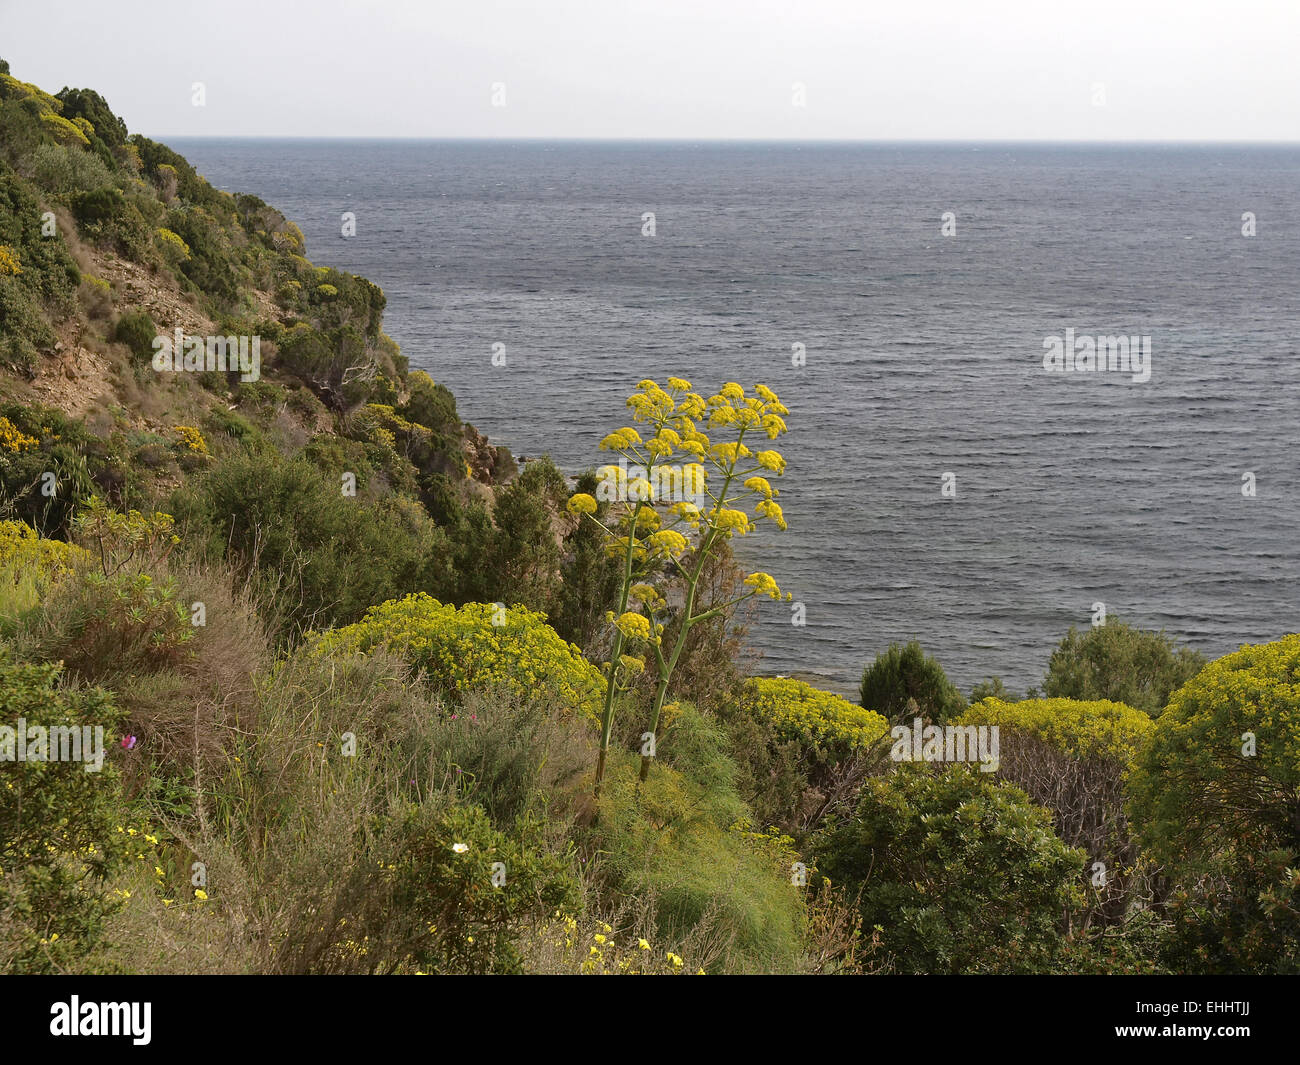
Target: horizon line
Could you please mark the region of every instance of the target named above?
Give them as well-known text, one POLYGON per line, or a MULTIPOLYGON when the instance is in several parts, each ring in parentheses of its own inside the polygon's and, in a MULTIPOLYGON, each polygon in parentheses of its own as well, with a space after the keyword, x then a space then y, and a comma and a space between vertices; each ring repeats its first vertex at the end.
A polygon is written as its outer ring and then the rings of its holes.
POLYGON ((901 145, 956 146, 1091 146, 1210 147, 1300 147, 1300 139, 1156 139, 1130 138, 1105 140, 1081 138, 1046 139, 1042 138, 777 138, 751 137, 648 137, 504 136, 400 135, 384 136, 350 135, 252 134, 223 133, 219 134, 172 133, 168 134, 142 134, 152 140, 209 140, 395 143, 396 142, 510 144, 524 143, 607 144, 657 144, 758 145, 860 145, 897 146, 901 145))

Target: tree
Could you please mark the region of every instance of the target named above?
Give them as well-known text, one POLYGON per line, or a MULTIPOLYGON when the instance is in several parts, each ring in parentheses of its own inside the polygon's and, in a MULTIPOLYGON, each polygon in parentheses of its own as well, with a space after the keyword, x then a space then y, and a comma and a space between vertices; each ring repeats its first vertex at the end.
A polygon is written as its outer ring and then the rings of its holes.
POLYGON ((1142 710, 1154 717, 1163 711, 1170 694, 1192 678, 1206 664, 1203 656, 1188 648, 1176 648, 1166 633, 1139 630, 1112 618, 1107 624, 1081 632, 1072 627, 1052 655, 1044 683, 1044 692, 1047 697, 1121 702, 1142 710))
POLYGON ((864 671, 860 691, 860 702, 865 709, 873 710, 892 720, 900 719, 910 712, 908 708, 909 701, 914 702, 918 713, 934 722, 941 723, 961 712, 965 705, 962 695, 950 681, 937 661, 926 655, 917 640, 904 645, 893 644, 864 671))
POLYGON ((923 763, 902 764, 887 776, 866 781, 855 816, 826 836, 817 853, 817 869, 839 885, 861 893, 859 903, 864 928, 877 928, 897 970, 908 973, 1034 972, 1049 967, 1064 943, 1059 924, 1062 914, 1080 900, 1086 855, 1065 845, 1052 831, 1050 814, 1033 804, 1019 788, 992 780, 968 766, 951 766, 938 773, 923 763))

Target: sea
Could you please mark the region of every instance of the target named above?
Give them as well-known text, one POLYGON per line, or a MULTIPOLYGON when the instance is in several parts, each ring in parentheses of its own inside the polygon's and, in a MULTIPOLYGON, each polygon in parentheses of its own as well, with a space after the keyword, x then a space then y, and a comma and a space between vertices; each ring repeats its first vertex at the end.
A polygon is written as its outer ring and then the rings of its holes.
POLYGON ((629 420, 623 402, 643 378, 685 377, 707 395, 727 381, 771 386, 790 410, 780 499, 790 528, 764 528, 734 545, 744 567, 770 572, 794 602, 761 601, 748 630, 757 672, 798 676, 852 697, 865 666, 892 642, 917 639, 962 689, 996 674, 1015 692, 1041 683, 1051 651, 1069 629, 1105 616, 1166 633, 1211 657, 1296 631, 1300 563, 1300 146, 168 139, 217 188, 258 195, 302 227, 312 261, 365 275, 386 291, 385 327, 411 363, 454 391, 461 417, 520 457, 548 455, 568 474, 601 464, 600 438, 629 420), (1121 335, 1149 354, 1143 365, 1087 370, 1086 345, 1121 335))

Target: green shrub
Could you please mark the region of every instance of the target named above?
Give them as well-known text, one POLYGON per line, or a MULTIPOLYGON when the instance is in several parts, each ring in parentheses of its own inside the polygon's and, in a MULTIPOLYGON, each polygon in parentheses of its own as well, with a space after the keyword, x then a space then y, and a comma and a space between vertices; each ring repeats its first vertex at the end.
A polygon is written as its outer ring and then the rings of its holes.
POLYGON ((144 310, 128 310, 119 317, 114 325, 111 340, 124 344, 131 352, 138 365, 149 366, 154 353, 153 341, 158 335, 157 327, 150 315, 144 310))
POLYGON ((905 645, 893 644, 864 671, 860 689, 860 700, 863 707, 877 712, 891 720, 899 720, 910 714, 909 703, 915 703, 915 712, 935 723, 942 723, 960 712, 966 702, 936 660, 926 655, 918 642, 912 641, 905 645))
POLYGON ((52 408, 11 404, 3 406, 3 415, 18 431, 39 441, 37 446, 18 449, 0 448, 0 498, 8 517, 26 522, 46 536, 67 536, 72 515, 97 491, 90 460, 98 473, 104 468, 103 442, 91 438, 80 420, 72 420, 52 408), (53 495, 46 493, 51 484, 53 495))
POLYGON ((82 117, 92 124, 94 133, 108 148, 118 148, 124 144, 127 134, 126 123, 114 114, 102 96, 92 90, 84 89, 73 89, 65 87, 56 96, 63 106, 63 116, 71 121, 82 117))
POLYGON ((39 537, 32 527, 22 522, 0 521, 0 629, 10 634, 15 623, 24 614, 44 601, 54 583, 71 575, 76 567, 89 560, 86 552, 66 542, 39 537))
POLYGON ((1170 695, 1198 672, 1205 663, 1203 656, 1187 648, 1176 648, 1166 633, 1137 630, 1112 617, 1106 624, 1080 632, 1072 627, 1052 654, 1044 684, 1044 692, 1049 697, 1082 700, 1107 700, 1127 704, 1155 717, 1162 712, 1170 695))
POLYGON ((57 339, 34 299, 15 279, 0 274, 0 360, 13 373, 30 378, 35 377, 42 354, 52 352, 57 339))
POLYGON ((150 227, 135 204, 129 200, 121 190, 112 186, 74 194, 68 200, 80 232, 89 239, 134 261, 146 263, 151 245, 150 227))
POLYGON ((1169 907, 1174 922, 1173 963, 1207 972, 1300 972, 1300 878, 1295 871, 1300 852, 1300 635, 1292 634, 1270 644, 1250 645, 1211 663, 1171 696, 1167 709, 1158 719, 1131 783, 1133 815, 1147 849, 1179 879, 1169 907))
POLYGON ((1290 635, 1270 644, 1249 645, 1212 663, 1175 693, 1155 726, 1133 782, 1134 805, 1163 861, 1180 862, 1201 854, 1212 855, 1227 847, 1261 850, 1279 846, 1300 849, 1300 635, 1290 635))
POLYGON ((1016 787, 992 781, 968 766, 955 766, 938 773, 919 763, 902 764, 886 777, 866 781, 855 817, 830 833, 818 849, 818 869, 839 884, 861 892, 860 908, 865 928, 876 927, 898 970, 909 973, 1028 973, 1049 967, 1063 945, 1060 923, 1063 913, 1080 901, 1086 855, 1068 847, 1052 833, 1050 816, 1016 787))
POLYGON ((1090 918, 1113 926, 1127 921, 1140 897, 1146 903, 1152 895, 1151 870, 1142 862, 1126 812, 1128 774, 1151 738, 1152 721, 1145 713, 1119 703, 1061 699, 1027 700, 1011 704, 990 698, 970 708, 956 720, 960 725, 995 726, 1000 730, 998 778, 1022 787, 1034 802, 1052 811, 1055 831, 1069 845, 1082 848, 1093 862, 1103 862, 1105 877, 1091 879, 1090 918))
POLYGON ((1132 767, 1151 736, 1151 719, 1130 706, 1104 700, 1084 701, 1065 698, 1038 699, 1010 702, 989 698, 968 708, 957 720, 959 724, 994 725, 1031 734, 1040 738, 1077 758, 1096 756, 1112 758, 1125 773, 1132 767))
POLYGON ((745 685, 741 705, 747 712, 773 722, 783 736, 808 744, 835 749, 845 755, 854 747, 870 748, 888 734, 888 722, 880 714, 854 705, 847 700, 792 678, 751 678, 745 685))
POLYGON ((571 710, 594 715, 604 690, 600 672, 582 657, 579 649, 564 642, 545 622, 544 616, 522 608, 470 603, 458 609, 420 592, 370 608, 362 622, 323 634, 316 645, 317 654, 362 652, 385 646, 420 668, 438 688, 450 693, 499 684, 524 696, 545 689, 571 710))
POLYGON ((517 972, 517 943, 557 912, 574 913, 577 886, 571 849, 536 815, 550 800, 555 781, 575 762, 549 713, 539 704, 501 703, 493 692, 469 702, 455 718, 399 660, 378 650, 369 655, 292 655, 255 681, 254 703, 231 731, 234 746, 211 795, 212 813, 199 833, 204 857, 212 863, 213 903, 232 931, 251 920, 249 967, 262 971, 301 973, 517 972), (504 864, 504 882, 493 884, 494 862, 504 864), (353 755, 344 754, 345 733, 357 742, 353 755))
MULTIPOLYGON (((0 972, 55 973, 76 969, 79 957, 102 937, 105 921, 122 902, 110 889, 111 877, 125 864, 126 854, 120 787, 116 769, 106 760, 99 772, 88 772, 86 763, 61 761, 20 761, 0 758, 0 972)), ((102 727, 105 749, 111 742, 119 714, 108 694, 98 689, 65 690, 58 687, 59 664, 20 664, 4 653, 0 658, 0 724, 12 731, 21 717, 29 726, 102 727)))
POLYGON ((114 179, 111 169, 95 154, 73 147, 45 144, 33 151, 31 163, 34 180, 42 190, 64 197, 112 186, 114 179))
POLYGON ((683 745, 682 757, 662 765, 642 783, 627 753, 615 750, 599 802, 599 815, 590 844, 601 856, 594 873, 606 894, 639 900, 652 911, 656 941, 708 940, 717 945, 710 972, 795 972, 801 966, 805 923, 803 891, 794 881, 793 866, 798 857, 786 841, 749 830, 747 809, 729 783, 736 773, 721 747, 721 735, 715 728, 691 726, 694 711, 685 706, 674 745, 683 745))
POLYGON ((179 490, 169 505, 195 549, 208 558, 227 558, 245 575, 255 576, 259 597, 281 621, 281 636, 358 620, 371 605, 447 578, 443 563, 448 552, 444 535, 426 517, 394 500, 367 501, 342 495, 340 481, 328 481, 307 460, 284 461, 273 453, 231 456, 179 490))

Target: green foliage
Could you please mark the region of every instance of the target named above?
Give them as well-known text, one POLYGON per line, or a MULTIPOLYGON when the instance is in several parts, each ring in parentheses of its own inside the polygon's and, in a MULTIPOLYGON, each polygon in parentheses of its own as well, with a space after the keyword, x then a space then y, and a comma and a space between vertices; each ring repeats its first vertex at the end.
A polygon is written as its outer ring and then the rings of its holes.
POLYGON ((153 341, 158 335, 157 327, 150 315, 144 310, 130 310, 123 313, 113 325, 112 340, 125 345, 131 352, 138 365, 149 366, 155 351, 153 341))
POLYGON ((1240 851, 1225 855, 1213 875, 1177 887, 1166 904, 1170 927, 1162 946, 1165 961, 1174 972, 1199 974, 1300 975, 1300 857, 1295 849, 1279 848, 1255 853, 1240 851))
POLYGON ((1300 850, 1300 635, 1290 635, 1270 644, 1249 645, 1208 665, 1171 697, 1166 712, 1158 719, 1132 784, 1134 807, 1150 843, 1162 860, 1178 864, 1221 853, 1228 847, 1250 853, 1280 847, 1300 850))
POLYGON ((54 583, 72 574, 75 568, 84 564, 90 559, 85 551, 67 542, 39 537, 32 527, 22 522, 0 521, 0 628, 9 635, 18 619, 44 601, 54 583))
MULTIPOLYGON (((606 551, 600 526, 594 522, 577 521, 564 540, 560 584, 550 610, 553 625, 562 636, 592 653, 606 629, 605 615, 617 604, 621 575, 619 561, 606 551)), ((595 473, 589 471, 581 476, 575 488, 576 493, 594 495, 597 485, 595 473)), ((609 503, 600 501, 595 516, 600 522, 607 522, 609 503)))
POLYGON ((1166 634, 1135 629, 1112 617, 1106 624, 1080 632, 1072 627, 1052 654, 1044 684, 1046 696, 1084 700, 1108 700, 1127 704, 1156 717, 1163 711, 1170 694, 1194 676, 1205 665, 1203 656, 1187 648, 1177 648, 1166 634))
MULTIPOLYGON (((106 760, 99 772, 86 772, 86 762, 52 761, 17 761, 0 758, 0 972, 57 973, 76 968, 79 958, 101 938, 106 918, 117 910, 121 900, 110 888, 110 879, 124 864, 126 858, 117 770, 106 760)), ((109 694, 97 689, 63 690, 58 685, 60 665, 17 663, 6 653, 0 655, 0 724, 10 732, 0 743, 17 743, 12 733, 20 717, 30 726, 102 727, 105 747, 109 746, 119 715, 109 694)))
POLYGON ((441 589, 447 580, 445 535, 425 516, 393 499, 370 501, 342 495, 340 480, 328 481, 306 460, 286 461, 270 452, 235 456, 217 464, 178 491, 169 506, 197 551, 211 558, 225 558, 254 579, 260 599, 280 618, 280 633, 285 636, 315 628, 357 621, 370 606, 416 588, 441 589))
POLYGON ((106 462, 102 442, 91 437, 81 422, 70 419, 57 410, 39 405, 6 404, 0 412, 19 432, 38 441, 37 446, 16 450, 0 447, 0 501, 7 517, 26 522, 46 536, 62 537, 68 535, 70 518, 97 490, 93 473, 101 472, 106 462), (51 496, 44 491, 52 473, 55 493, 51 496))
POLYGON ((493 511, 494 530, 486 546, 482 563, 486 585, 484 598, 490 601, 509 601, 535 610, 550 611, 560 591, 562 553, 556 534, 556 519, 568 496, 563 476, 547 458, 528 464, 519 478, 496 493, 493 511))
POLYGON ((61 102, 64 117, 70 120, 84 118, 91 124, 95 135, 110 148, 119 148, 125 143, 127 132, 126 124, 114 114, 105 100, 96 92, 86 89, 73 89, 65 87, 55 97, 61 102))
POLYGON ((40 188, 56 195, 69 196, 111 186, 115 180, 111 169, 95 154, 74 148, 47 144, 39 146, 32 154, 33 179, 40 188))
POLYGON ((370 608, 362 622, 323 634, 316 646, 318 654, 365 652, 385 646, 420 668, 437 688, 450 693, 488 686, 500 686, 524 695, 544 689, 574 712, 594 714, 604 689, 599 670, 583 659, 578 648, 564 642, 545 622, 544 616, 523 608, 471 603, 457 609, 420 592, 370 608))
POLYGON ((1084 849, 1092 861, 1105 863, 1105 883, 1092 883, 1090 918, 1110 926, 1127 922, 1138 900, 1150 901, 1149 868, 1142 862, 1125 809, 1127 777, 1154 731, 1150 716, 1117 702, 1058 699, 1028 700, 1010 703, 990 698, 969 708, 956 721, 963 726, 994 726, 1000 730, 998 778, 1023 788, 1034 802, 1052 811, 1056 833, 1070 845, 1084 849))
POLYGON ((30 378, 36 375, 41 354, 52 352, 57 338, 36 303, 17 280, 0 274, 0 361, 12 372, 30 378))
POLYGON ((854 747, 870 748, 888 733, 888 722, 878 713, 855 706, 847 700, 792 678, 751 678, 745 686, 741 704, 746 711, 772 722, 783 736, 805 743, 834 749, 846 754, 854 747))
POLYGON ((212 903, 230 906, 231 927, 249 917, 258 971, 314 973, 512 972, 519 968, 515 943, 545 918, 577 909, 577 882, 571 849, 539 815, 573 758, 560 731, 541 703, 512 703, 491 692, 462 704, 440 705, 403 662, 378 650, 370 655, 292 655, 255 681, 254 701, 240 727, 231 730, 232 747, 214 791, 203 850, 217 866, 212 903), (349 732, 357 741, 355 754, 343 755, 341 741, 349 732), (504 865, 504 883, 492 881, 496 861, 504 865), (273 898, 274 906, 249 904, 273 898))
POLYGON ((915 702, 915 711, 932 722, 941 724, 962 711, 966 702, 936 660, 926 655, 918 642, 912 641, 905 645, 893 644, 864 671, 860 689, 860 702, 864 708, 876 711, 891 720, 898 720, 910 714, 909 703, 915 702))
POLYGON ((395 927, 405 930, 412 964, 443 973, 519 972, 520 963, 515 941, 526 921, 535 922, 557 911, 571 911, 577 902, 577 887, 568 858, 541 852, 542 824, 529 820, 519 825, 519 839, 497 830, 480 806, 456 807, 434 813, 425 805, 413 805, 400 820, 393 849, 397 859, 388 870, 392 891, 370 916, 374 927, 390 938, 395 927), (493 866, 498 864, 505 881, 499 887, 492 884, 493 866))
POLYGON ((662 765, 645 782, 639 782, 636 768, 618 751, 601 793, 599 814, 592 841, 602 854, 595 875, 605 882, 604 891, 652 902, 658 938, 672 940, 695 930, 724 943, 725 972, 791 972, 798 966, 805 918, 801 889, 792 882, 791 865, 798 859, 785 842, 748 831, 748 811, 729 783, 735 772, 712 738, 687 724, 695 712, 684 707, 680 738, 691 742, 691 754, 662 765))
POLYGON ((1016 698, 1005 686, 1000 677, 994 676, 983 681, 977 682, 972 689, 969 702, 974 704, 988 698, 993 698, 1005 702, 1015 702, 1016 698))
POLYGON ((964 725, 996 725, 1006 729, 1014 729, 1036 736, 1079 759, 1097 755, 1112 758, 1127 772, 1149 740, 1152 731, 1151 718, 1129 706, 1104 700, 1082 701, 1064 698, 1039 699, 1010 702, 990 698, 969 707, 956 721, 964 725))
POLYGON ((938 773, 919 763, 901 765, 886 777, 866 781, 855 817, 830 833, 818 851, 818 868, 838 884, 861 890, 860 907, 865 927, 877 927, 898 971, 910 973, 1027 973, 1048 968, 1062 947, 1061 915, 1080 895, 1086 855, 1068 847, 1053 834, 1048 813, 1032 804, 1018 787, 992 782, 973 768, 959 765, 938 773))
POLYGON ((221 307, 235 304, 239 298, 240 280, 236 269, 238 260, 233 244, 231 231, 208 211, 199 206, 185 205, 169 211, 166 216, 165 228, 175 234, 183 243, 189 254, 179 264, 180 273, 202 292, 216 299, 221 307))
POLYGON ((116 252, 133 261, 147 263, 152 243, 151 228, 136 204, 116 187, 106 187, 73 194, 69 199, 69 205, 82 235, 105 248, 116 252))
MULTIPOLYGON (((0 337, 15 333, 30 334, 43 308, 57 322, 73 310, 76 290, 80 280, 79 270, 60 236, 44 237, 42 231, 44 209, 31 186, 15 173, 0 167, 0 244, 12 249, 21 265, 21 273, 14 278, 0 277, 0 282, 14 290, 0 297, 0 337), (29 298, 21 302, 20 294, 29 298)), ((48 350, 53 341, 48 325, 42 321, 31 341, 38 350, 48 350)))

